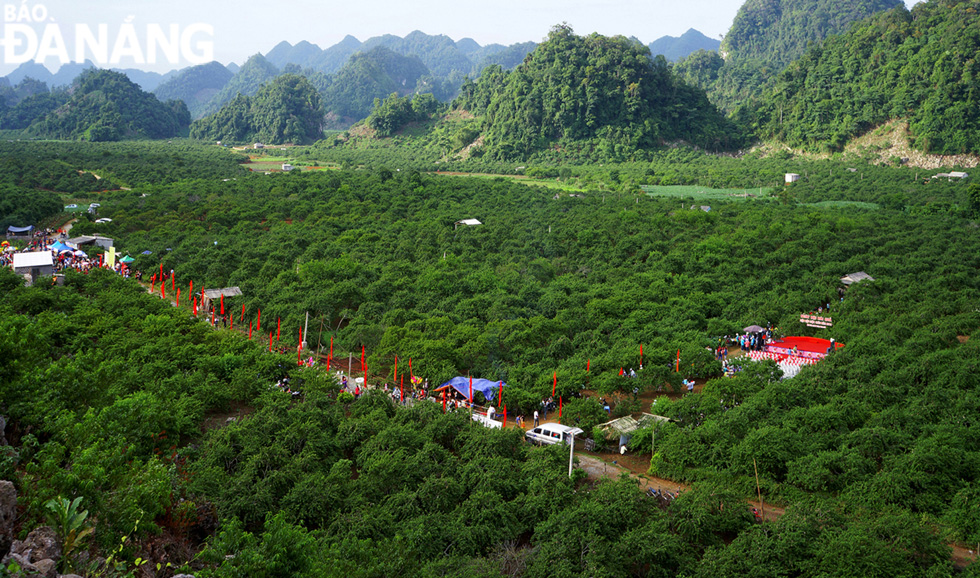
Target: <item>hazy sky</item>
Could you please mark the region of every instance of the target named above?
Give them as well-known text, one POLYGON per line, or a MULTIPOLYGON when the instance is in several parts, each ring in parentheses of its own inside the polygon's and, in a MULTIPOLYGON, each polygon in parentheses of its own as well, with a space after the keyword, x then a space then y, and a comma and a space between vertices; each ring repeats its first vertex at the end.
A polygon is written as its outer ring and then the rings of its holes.
MULTIPOLYGON (((579 34, 627 35, 648 43, 664 35, 679 36, 691 27, 715 39, 726 32, 743 0, 517 0, 474 1, 435 0, 289 1, 241 0, 219 2, 212 0, 97 0, 83 3, 76 0, 53 0, 35 3, 8 1, 4 6, 0 74, 7 74, 26 58, 46 55, 47 68, 56 69, 65 55, 73 61, 78 53, 78 36, 87 37, 84 54, 90 59, 101 51, 112 66, 164 71, 182 67, 211 55, 221 63, 240 63, 256 52, 266 53, 283 39, 294 44, 304 39, 326 49, 349 33, 361 40, 383 34, 404 35, 416 29, 429 34, 444 34, 456 40, 469 36, 481 44, 541 41, 553 25, 566 21, 579 34)), ((910 7, 919 0, 905 0, 910 7)))

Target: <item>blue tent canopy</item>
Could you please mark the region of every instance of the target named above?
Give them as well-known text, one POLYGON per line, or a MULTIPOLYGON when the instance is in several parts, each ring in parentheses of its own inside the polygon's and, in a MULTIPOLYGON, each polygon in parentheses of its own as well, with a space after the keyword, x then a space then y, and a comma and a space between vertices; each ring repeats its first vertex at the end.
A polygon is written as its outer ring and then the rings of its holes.
POLYGON ((49 250, 57 251, 59 253, 68 252, 72 252, 76 250, 60 241, 49 246, 49 250))
POLYGON ((32 226, 22 227, 8 226, 7 232, 13 234, 17 234, 30 233, 35 228, 32 226))
MULTIPOLYGON (((473 393, 480 392, 487 399, 492 399, 496 394, 499 389, 501 382, 486 380, 488 379, 472 379, 473 393)), ((453 387, 457 391, 465 397, 469 397, 470 378, 462 376, 458 376, 441 385, 439 389, 449 386, 453 387)), ((502 385, 506 387, 506 382, 502 385)))

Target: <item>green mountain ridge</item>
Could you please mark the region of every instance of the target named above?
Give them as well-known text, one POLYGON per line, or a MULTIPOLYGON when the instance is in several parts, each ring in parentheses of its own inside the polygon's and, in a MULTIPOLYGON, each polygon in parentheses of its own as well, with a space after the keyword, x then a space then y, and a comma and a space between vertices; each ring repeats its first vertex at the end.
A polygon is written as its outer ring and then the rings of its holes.
POLYGON ((593 144, 612 156, 624 155, 638 149, 656 147, 670 141, 682 140, 711 150, 736 148, 741 142, 737 129, 710 104, 702 91, 686 84, 673 74, 663 58, 651 59, 649 49, 638 42, 621 37, 576 36, 568 26, 556 26, 541 44, 511 73, 496 67, 486 69, 477 83, 467 82, 452 107, 464 109, 483 119, 481 129, 488 159, 522 158, 560 142, 594 140, 593 144))
POLYGON ((190 123, 190 114, 182 100, 162 103, 151 94, 143 91, 124 74, 108 70, 91 70, 83 73, 74 81, 68 101, 45 116, 32 122, 27 130, 33 136, 74 140, 107 141, 138 138, 149 139, 171 138, 185 134, 190 123))
POLYGON ((912 147, 933 154, 980 154, 980 68, 976 56, 980 48, 980 20, 976 2, 944 0, 917 4, 911 11, 900 7, 859 23, 847 33, 828 39, 782 73, 766 93, 753 121, 760 135, 808 149, 838 151, 850 140, 889 120, 908 119, 912 147))
POLYGON ((240 94, 218 112, 193 123, 190 132, 192 138, 216 141, 282 143, 306 144, 323 138, 322 125, 324 114, 320 96, 315 87, 305 77, 292 74, 283 74, 263 86, 252 96, 240 94))
POLYGON ((818 44, 828 36, 846 31, 853 23, 881 11, 903 5, 901 0, 747 0, 739 10, 718 52, 697 51, 675 65, 675 71, 687 81, 704 89, 712 102, 728 114, 740 107, 750 107, 757 103, 762 91, 787 64, 805 54, 811 44, 818 44))

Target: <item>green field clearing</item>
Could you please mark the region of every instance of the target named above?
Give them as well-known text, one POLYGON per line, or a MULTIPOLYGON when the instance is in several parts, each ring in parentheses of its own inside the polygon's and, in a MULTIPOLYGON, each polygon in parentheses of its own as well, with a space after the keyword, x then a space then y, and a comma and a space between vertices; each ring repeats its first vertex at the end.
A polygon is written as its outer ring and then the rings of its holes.
POLYGON ((765 187, 746 189, 714 189, 709 187, 693 186, 669 186, 645 185, 640 187, 648 196, 659 197, 692 198, 697 201, 704 200, 743 200, 769 198, 773 188, 765 187))

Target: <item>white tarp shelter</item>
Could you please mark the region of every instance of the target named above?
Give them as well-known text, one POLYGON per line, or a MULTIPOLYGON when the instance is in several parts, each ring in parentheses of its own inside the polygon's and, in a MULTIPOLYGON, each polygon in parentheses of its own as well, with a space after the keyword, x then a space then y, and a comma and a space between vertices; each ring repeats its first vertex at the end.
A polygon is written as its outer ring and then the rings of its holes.
POLYGON ((455 229, 462 225, 463 226, 478 226, 483 224, 479 220, 475 219, 466 219, 455 222, 455 229))

